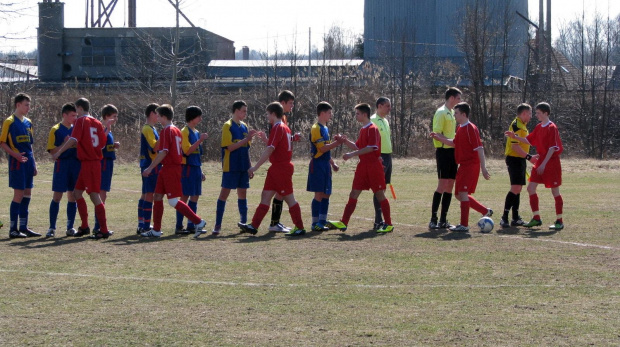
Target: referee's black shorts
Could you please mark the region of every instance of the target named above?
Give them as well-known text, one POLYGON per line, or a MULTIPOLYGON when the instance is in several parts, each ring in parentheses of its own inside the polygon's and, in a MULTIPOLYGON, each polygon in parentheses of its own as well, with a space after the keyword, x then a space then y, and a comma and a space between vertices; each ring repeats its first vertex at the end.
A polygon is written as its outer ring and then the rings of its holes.
POLYGON ((525 158, 510 156, 506 156, 506 160, 505 160, 507 167, 509 175, 511 185, 526 185, 526 172, 527 166, 525 158))
POLYGON ((386 185, 391 184, 392 166, 392 158, 391 154, 387 154, 381 153, 381 157, 383 161, 382 163, 384 170, 385 177, 385 181, 386 185))
POLYGON ((436 153, 437 173, 439 179, 455 179, 458 167, 455 160, 455 152, 454 148, 436 148, 436 153))

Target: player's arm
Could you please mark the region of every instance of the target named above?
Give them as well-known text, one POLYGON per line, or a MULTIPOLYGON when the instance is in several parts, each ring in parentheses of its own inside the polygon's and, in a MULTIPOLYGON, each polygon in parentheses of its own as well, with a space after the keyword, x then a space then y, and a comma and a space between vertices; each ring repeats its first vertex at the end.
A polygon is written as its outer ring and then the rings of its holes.
POLYGON ((359 156, 376 151, 377 149, 378 151, 378 147, 372 146, 368 146, 361 149, 355 150, 357 151, 347 153, 343 155, 343 160, 347 160, 355 156, 359 156))
POLYGON ((519 141, 528 145, 532 145, 531 144, 526 138, 518 136, 517 134, 511 131, 507 131, 503 134, 506 136, 519 141))
POLYGON ((446 145, 451 146, 449 147, 454 147, 454 143, 453 139, 449 139, 444 136, 443 134, 434 132, 431 132, 430 137, 441 142, 446 145))
POLYGON ((339 167, 332 158, 331 160, 330 158, 330 164, 332 168, 335 171, 333 172, 337 172, 339 171, 339 167))
POLYGON ((20 153, 13 150, 7 143, 9 135, 9 130, 12 123, 8 119, 3 122, 2 130, 0 136, 0 147, 8 154, 20 162, 25 162, 29 159, 22 155, 26 153, 20 153))
POLYGON ((356 143, 348 139, 345 135, 342 135, 341 138, 342 143, 346 145, 349 149, 354 150, 358 150, 356 143))
POLYGON ((55 160, 65 151, 73 146, 77 143, 77 139, 73 137, 70 137, 69 139, 65 141, 63 145, 59 148, 52 154, 52 158, 55 160))
POLYGON ((250 142, 252 138, 258 134, 258 131, 253 129, 249 131, 247 136, 243 139, 239 141, 233 143, 225 147, 230 151, 228 152, 232 152, 244 146, 250 142))
POLYGON ((275 149, 276 148, 272 146, 268 146, 263 152, 261 156, 254 166, 251 167, 248 171, 250 178, 252 178, 254 174, 254 172, 258 170, 268 159, 275 149))
POLYGON ((487 170, 486 165, 486 161, 484 152, 484 148, 481 146, 473 150, 477 151, 477 153, 480 161, 480 165, 483 176, 486 180, 489 180, 491 176, 487 170))
POLYGON ((147 168, 142 172, 142 176, 147 177, 148 177, 153 169, 158 166, 168 153, 168 150, 160 150, 157 155, 152 161, 148 168, 147 168))
MULTIPOLYGON (((186 150, 184 145, 184 152, 186 156, 188 156, 192 154, 208 137, 208 133, 202 133, 197 140, 197 141, 190 146, 186 150)), ((187 141, 186 140, 184 135, 183 142, 187 141)))
POLYGON ((538 174, 543 174, 546 167, 546 165, 553 155, 558 149, 558 147, 557 147, 553 146, 555 147, 550 147, 547 153, 546 157, 545 157, 540 165, 538 165, 537 170, 538 174))

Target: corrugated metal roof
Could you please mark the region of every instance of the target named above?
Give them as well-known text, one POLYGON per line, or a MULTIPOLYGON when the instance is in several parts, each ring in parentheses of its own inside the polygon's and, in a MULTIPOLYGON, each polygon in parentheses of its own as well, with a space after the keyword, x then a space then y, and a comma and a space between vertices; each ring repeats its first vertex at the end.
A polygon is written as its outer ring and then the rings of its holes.
POLYGON ((38 75, 38 67, 33 65, 14 64, 8 63, 0 63, 0 68, 1 68, 24 74, 28 74, 33 77, 37 77, 38 75))
MULTIPOLYGON (((275 60, 271 59, 269 60, 213 60, 209 63, 208 67, 249 68, 258 68, 267 66, 290 67, 294 65, 300 67, 308 66, 308 59, 299 59, 295 61, 288 59, 275 60)), ((310 63, 312 67, 318 67, 329 66, 333 67, 344 66, 359 66, 365 61, 361 59, 345 59, 323 60, 318 60, 312 59, 310 63)))

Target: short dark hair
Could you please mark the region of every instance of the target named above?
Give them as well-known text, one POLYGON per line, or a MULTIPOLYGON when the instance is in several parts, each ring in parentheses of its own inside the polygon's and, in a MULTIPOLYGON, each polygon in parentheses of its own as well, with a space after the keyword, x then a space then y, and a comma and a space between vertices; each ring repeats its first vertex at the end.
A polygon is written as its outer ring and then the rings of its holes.
POLYGON ((540 102, 542 103, 538 103, 535 107, 536 110, 540 110, 541 112, 546 113, 547 113, 549 116, 551 112, 551 108, 549 104, 545 102, 540 102))
POLYGON ((366 103, 359 103, 361 104, 357 104, 354 108, 356 110, 358 110, 363 113, 367 115, 367 117, 370 117, 371 109, 370 105, 366 103))
POLYGON ((90 110, 90 103, 88 99, 84 98, 80 98, 75 102, 76 108, 81 107, 85 112, 89 112, 90 110))
POLYGON ((269 113, 275 113, 277 117, 277 118, 281 119, 284 113, 284 111, 282 105, 278 102, 273 102, 268 105, 267 104, 266 111, 269 113))
POLYGON ((233 114, 236 110, 242 109, 240 108, 244 107, 247 107, 247 103, 245 101, 241 100, 236 100, 232 105, 231 110, 233 114))
POLYGON ((445 100, 447 100, 451 97, 454 97, 458 95, 462 94, 461 90, 455 87, 449 87, 445 92, 445 100))
POLYGON ((103 119, 114 114, 118 114, 118 110, 115 106, 111 104, 106 104, 101 110, 101 118, 103 119))
POLYGON ((147 117, 159 107, 160 105, 156 103, 152 103, 148 105, 147 106, 145 110, 145 116, 147 117))
POLYGON ((283 91, 279 93, 278 98, 278 102, 287 102, 291 100, 295 100, 295 96, 291 91, 287 90, 283 90, 283 91))
POLYGON ((527 110, 531 111, 532 109, 531 105, 530 105, 526 103, 521 103, 517 108, 517 115, 519 115, 523 112, 527 110))
POLYGON ((24 101, 31 101, 31 97, 28 95, 24 93, 19 93, 15 96, 14 101, 14 106, 15 106, 19 103, 23 102, 24 101))
POLYGON ((382 96, 376 100, 376 106, 378 109, 379 105, 381 105, 387 102, 391 102, 389 98, 382 96))
POLYGON ((327 102, 323 101, 318 104, 316 109, 317 113, 317 117, 318 116, 323 112, 325 112, 333 109, 332 105, 331 105, 327 102))
POLYGON ((71 112, 77 112, 75 104, 71 103, 67 103, 63 105, 61 112, 63 114, 71 112))
POLYGON ((185 114, 185 118, 186 122, 189 122, 203 114, 201 109, 197 106, 190 106, 186 108, 185 114))
POLYGON ((456 105, 455 105, 454 109, 458 109, 461 113, 464 113, 469 119, 469 115, 471 111, 470 105, 468 103, 464 102, 461 102, 456 105))
POLYGON ((164 104, 160 106, 155 110, 160 116, 162 116, 166 118, 170 121, 173 119, 174 115, 174 111, 173 107, 169 104, 164 104))

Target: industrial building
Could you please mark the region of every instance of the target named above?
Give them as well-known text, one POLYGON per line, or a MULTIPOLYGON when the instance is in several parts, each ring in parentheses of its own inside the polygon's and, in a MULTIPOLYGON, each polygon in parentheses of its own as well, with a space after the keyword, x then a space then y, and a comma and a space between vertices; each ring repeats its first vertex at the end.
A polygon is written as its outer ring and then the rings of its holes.
MULTIPOLYGON (((169 76, 174 57, 170 54, 176 34, 176 28, 142 28, 132 27, 114 28, 108 27, 64 28, 64 3, 46 1, 39 4, 38 53, 38 79, 45 82, 75 79, 103 80, 108 79, 155 80, 169 76)), ((208 62, 213 59, 235 59, 235 51, 234 42, 218 35, 198 27, 180 27, 179 32, 179 53, 177 57, 179 68, 179 79, 205 78, 208 62)))
MULTIPOLYGON (((502 25, 506 18, 510 24, 507 41, 510 48, 510 56, 518 59, 512 59, 507 74, 523 77, 527 63, 528 23, 517 16, 516 11, 528 17, 528 0, 369 0, 364 1, 364 56, 365 60, 380 64, 386 61, 404 58, 409 61, 430 62, 447 60, 464 67, 465 63, 464 53, 459 49, 457 38, 463 31, 464 17, 468 9, 472 9, 476 6, 487 6, 490 16, 495 22, 484 23, 487 25, 502 25)), ((504 41, 500 39, 496 44, 502 45, 504 41)), ((506 76, 489 76, 495 79, 506 76)))

